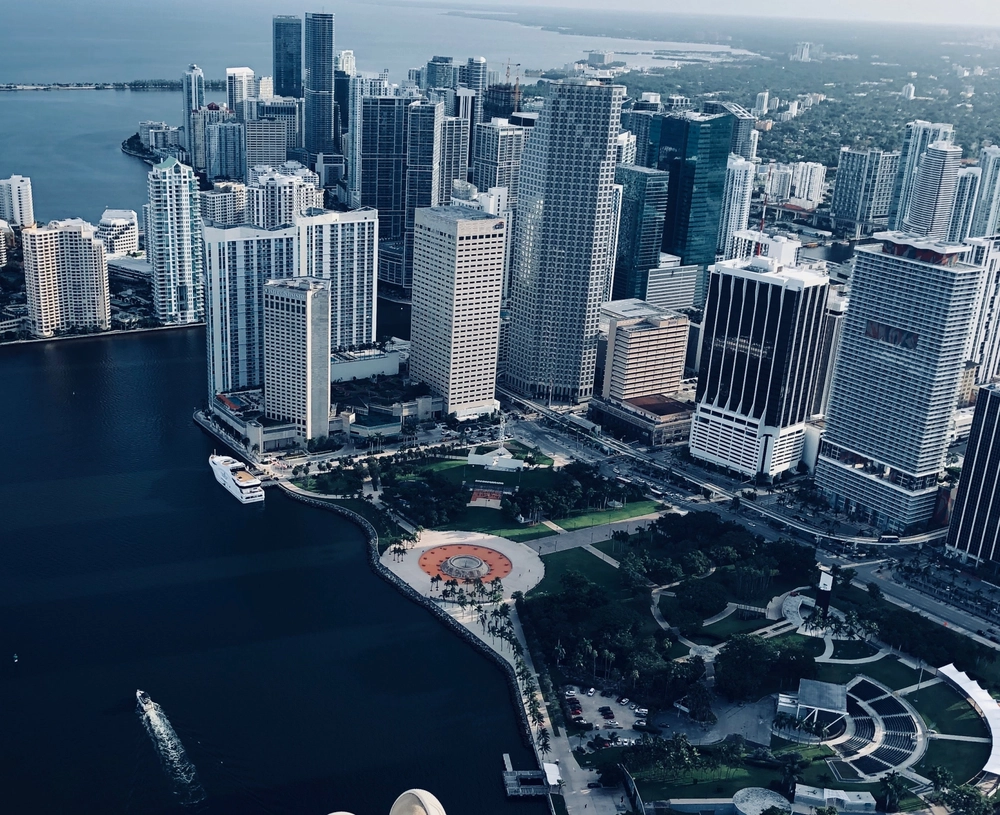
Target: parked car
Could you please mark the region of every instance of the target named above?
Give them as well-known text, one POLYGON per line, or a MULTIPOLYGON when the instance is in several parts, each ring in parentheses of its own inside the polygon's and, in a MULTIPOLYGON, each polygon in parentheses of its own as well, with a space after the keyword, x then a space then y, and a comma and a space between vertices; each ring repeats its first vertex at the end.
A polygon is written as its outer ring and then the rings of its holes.
POLYGON ((604 786, 599 782, 588 782, 588 785, 587 785, 589 789, 600 789, 604 786))
POLYGON ((592 697, 596 694, 596 689, 592 687, 587 691, 587 695, 588 697, 592 697))
POLYGON ((628 697, 621 699, 620 704, 624 705, 625 706, 629 705, 630 701, 628 697))
POLYGON ((642 717, 648 716, 649 712, 647 708, 637 708, 635 711, 636 715, 642 717))
POLYGON ((597 709, 601 712, 611 712, 612 708, 609 706, 602 706, 597 709))
POLYGON ((645 719, 639 719, 634 723, 634 727, 638 728, 639 727, 643 727, 647 725, 647 723, 645 719))

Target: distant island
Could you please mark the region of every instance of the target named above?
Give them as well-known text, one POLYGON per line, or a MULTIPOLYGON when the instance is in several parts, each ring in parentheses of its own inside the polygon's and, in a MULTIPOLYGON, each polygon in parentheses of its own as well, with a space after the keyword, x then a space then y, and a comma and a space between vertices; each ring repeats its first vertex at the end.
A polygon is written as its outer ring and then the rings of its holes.
MULTIPOLYGON (((181 91, 183 82, 179 79, 141 79, 125 82, 73 83, 8 83, 0 84, 0 92, 29 91, 77 90, 121 90, 144 91, 181 91)), ((219 79, 206 79, 205 84, 206 90, 217 91, 226 91, 226 81, 219 79)))

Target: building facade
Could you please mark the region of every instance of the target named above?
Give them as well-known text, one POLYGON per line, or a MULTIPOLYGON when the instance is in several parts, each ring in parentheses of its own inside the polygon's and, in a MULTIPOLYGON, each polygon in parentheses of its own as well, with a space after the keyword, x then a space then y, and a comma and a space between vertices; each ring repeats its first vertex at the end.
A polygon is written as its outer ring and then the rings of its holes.
POLYGON ((97 230, 97 236, 105 246, 106 256, 111 257, 121 256, 137 252, 139 247, 138 236, 138 217, 136 212, 131 210, 119 210, 109 209, 104 211, 97 230))
POLYGON ((958 553, 963 560, 971 560, 976 563, 991 563, 995 566, 1000 560, 1000 442, 1000 385, 991 385, 979 389, 972 428, 968 443, 957 497, 946 544, 947 548, 958 553))
POLYGON ((278 119, 257 119, 244 122, 246 140, 245 155, 245 170, 242 178, 250 185, 256 181, 253 174, 253 169, 261 166, 278 167, 287 160, 287 138, 286 123, 278 119))
POLYGON ((977 237, 1000 234, 1000 146, 990 145, 983 148, 980 153, 979 168, 981 173, 979 198, 975 210, 973 223, 970 234, 977 237))
POLYGON ((302 19, 293 15, 275 15, 273 19, 273 75, 275 95, 281 97, 301 98, 303 94, 302 81, 302 19))
POLYGON ((634 298, 646 300, 650 270, 659 267, 669 187, 669 173, 641 166, 619 166, 615 170, 615 183, 622 187, 622 200, 612 297, 615 301, 634 298))
POLYGON ((26 298, 29 328, 34 337, 46 338, 70 331, 90 332, 108 330, 110 326, 110 299, 105 248, 94 227, 79 218, 50 222, 44 226, 27 226, 22 233, 26 298))
POLYGON ((954 138, 954 128, 952 124, 944 123, 933 123, 916 119, 905 126, 898 165, 894 174, 887 217, 888 228, 893 231, 903 230, 903 221, 908 211, 913 190, 918 174, 921 160, 928 147, 933 143, 943 141, 951 144, 954 138))
POLYGON ((908 207, 902 221, 902 231, 937 241, 947 241, 951 225, 957 191, 962 152, 961 148, 949 142, 941 141, 929 144, 921 159, 917 173, 909 193, 908 207))
POLYGON ((410 376, 427 384, 444 399, 445 411, 463 418, 492 413, 500 407, 495 396, 501 308, 508 231, 507 220, 463 207, 448 206, 416 210, 415 218, 410 376))
POLYGON ((689 319, 684 315, 656 307, 637 298, 607 302, 602 307, 602 324, 606 324, 606 342, 600 368, 604 371, 600 395, 603 399, 621 401, 647 396, 676 394, 681 388, 689 331, 689 319))
POLYGON ((983 269, 961 261, 968 248, 892 232, 877 234, 882 243, 857 249, 850 304, 845 319, 816 473, 816 483, 833 506, 882 529, 901 533, 918 527, 931 518, 948 443, 950 425, 968 349, 968 340, 983 269))
POLYGON ((772 258, 756 257, 748 261, 723 261, 713 267, 704 317, 696 409, 691 428, 690 455, 749 477, 760 475, 770 478, 796 468, 801 458, 817 380, 828 292, 828 278, 808 269, 781 266, 772 258))
POLYGON ((247 162, 246 155, 246 137, 245 124, 233 121, 208 125, 206 136, 206 175, 210 181, 220 179, 238 181, 245 179, 247 162))
POLYGON ((149 203, 144 207, 145 245, 152 272, 153 307, 156 318, 164 324, 181 324, 201 321, 204 317, 204 295, 202 229, 199 199, 199 183, 194 171, 174 158, 169 158, 150 169, 147 183, 149 203))
POLYGON ((335 43, 335 15, 331 13, 306 13, 304 35, 304 92, 305 104, 304 147, 310 158, 310 164, 314 163, 316 154, 334 152, 335 120, 334 91, 334 77, 336 56, 335 43))
POLYGON ((886 224, 892 200, 893 182, 898 176, 900 153, 872 149, 842 147, 831 202, 831 216, 835 228, 856 238, 886 224))
POLYGON ((730 154, 727 165, 716 251, 717 257, 721 259, 732 259, 735 255, 735 235, 748 227, 750 208, 756 172, 755 164, 735 154, 730 154))
POLYGON ((294 424, 299 438, 304 441, 327 435, 329 431, 331 350, 329 329, 331 306, 330 294, 325 281, 304 277, 265 282, 263 293, 264 359, 264 416, 270 420, 294 424))
POLYGON ((512 300, 511 353, 507 375, 509 382, 524 394, 576 402, 592 396, 599 330, 600 304, 610 284, 608 263, 615 226, 612 222, 615 144, 619 128, 624 87, 589 81, 571 81, 550 84, 551 93, 523 153, 512 261, 512 300), (580 132, 589 134, 587 140, 578 138, 580 132))
POLYGON ((18 175, 14 175, 6 179, 0 179, 0 219, 5 221, 14 226, 25 227, 34 225, 33 198, 30 178, 18 175))
POLYGON ((191 64, 182 77, 182 116, 183 138, 182 145, 190 155, 193 151, 193 129, 191 114, 205 106, 205 81, 203 71, 195 64, 191 64))
POLYGON ((520 166, 527 132, 526 128, 512 124, 507 119, 495 118, 476 125, 472 168, 473 184, 482 191, 495 187, 506 187, 508 191, 508 201, 511 208, 516 208, 519 185, 520 166))

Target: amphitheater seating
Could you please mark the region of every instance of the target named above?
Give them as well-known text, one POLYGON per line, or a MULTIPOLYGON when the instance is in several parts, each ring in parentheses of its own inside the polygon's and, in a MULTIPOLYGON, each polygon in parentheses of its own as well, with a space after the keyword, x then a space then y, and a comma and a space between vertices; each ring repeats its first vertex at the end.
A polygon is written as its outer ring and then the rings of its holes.
POLYGON ((870 703, 871 708, 884 717, 894 715, 907 715, 907 709, 894 697, 888 696, 870 703))
POLYGON ((916 724, 910 715, 898 715, 883 716, 883 723, 886 731, 891 732, 909 734, 913 734, 917 732, 916 724))
POLYGON ((882 741, 882 745, 892 748, 907 751, 905 752, 912 753, 915 741, 913 734, 889 733, 884 733, 882 741))
POLYGON ((849 689, 849 694, 863 701, 870 701, 886 695, 886 691, 870 682, 863 679, 849 689))
POLYGON ((883 761, 874 758, 870 756, 866 756, 849 762, 862 773, 866 775, 875 775, 886 771, 890 769, 890 765, 883 761))
POLYGON ((897 765, 902 763, 912 756, 912 750, 895 749, 887 746, 883 746, 872 752, 871 757, 885 762, 891 765, 897 765))

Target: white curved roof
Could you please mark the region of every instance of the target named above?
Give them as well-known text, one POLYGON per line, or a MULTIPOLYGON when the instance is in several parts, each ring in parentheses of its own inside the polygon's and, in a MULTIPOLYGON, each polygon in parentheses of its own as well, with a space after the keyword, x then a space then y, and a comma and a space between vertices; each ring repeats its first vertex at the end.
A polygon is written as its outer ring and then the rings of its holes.
POLYGON ((405 792, 398 797, 390 810, 389 815, 446 815, 444 808, 434 795, 424 790, 412 789, 405 792))
POLYGON ((945 677, 962 690, 978 709, 985 720, 990 732, 992 742, 990 756, 982 770, 995 775, 1000 775, 1000 706, 994 698, 974 680, 965 673, 957 670, 953 664, 938 668, 938 674, 945 677))

